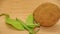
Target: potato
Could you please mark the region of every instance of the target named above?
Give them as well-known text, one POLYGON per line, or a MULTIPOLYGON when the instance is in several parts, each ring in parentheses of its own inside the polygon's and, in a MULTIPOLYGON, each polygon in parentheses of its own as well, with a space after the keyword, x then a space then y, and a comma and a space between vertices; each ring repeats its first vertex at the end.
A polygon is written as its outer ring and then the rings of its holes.
POLYGON ((44 3, 37 7, 35 11, 33 13, 34 19, 38 24, 39 22, 41 26, 43 26, 47 27, 55 25, 59 19, 60 15, 60 10, 58 6, 52 3, 46 2, 48 3, 44 3))

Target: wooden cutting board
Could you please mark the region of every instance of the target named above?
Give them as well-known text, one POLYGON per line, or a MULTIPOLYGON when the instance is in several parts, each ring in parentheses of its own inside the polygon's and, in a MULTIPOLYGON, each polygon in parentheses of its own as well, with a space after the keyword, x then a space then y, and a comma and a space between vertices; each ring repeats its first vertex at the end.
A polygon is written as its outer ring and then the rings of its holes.
MULTIPOLYGON (((24 21, 24 23, 26 19, 29 14, 33 13, 34 10, 41 4, 46 2, 50 2, 55 4, 60 7, 60 0, 1 0, 3 1, 0 0, 0 14, 3 13, 8 13, 9 14, 11 18, 15 19, 16 17, 24 21)), ((5 22, 4 17, 0 17, 0 34, 27 34, 29 33, 25 30, 26 31, 19 31, 12 28, 9 28, 9 26, 7 26, 5 22)), ((60 34, 60 19, 57 24, 51 27, 40 27, 40 31, 36 34, 60 34)))

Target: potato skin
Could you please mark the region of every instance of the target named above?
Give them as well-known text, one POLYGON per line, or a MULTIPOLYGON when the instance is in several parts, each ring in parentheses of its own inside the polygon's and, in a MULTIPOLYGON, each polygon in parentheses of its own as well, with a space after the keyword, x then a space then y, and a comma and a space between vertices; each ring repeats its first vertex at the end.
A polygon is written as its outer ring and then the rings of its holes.
POLYGON ((48 3, 44 3, 37 7, 35 11, 33 13, 34 19, 38 24, 39 22, 41 26, 43 26, 47 27, 55 25, 59 19, 60 15, 60 10, 58 6, 52 3, 46 2, 48 3))

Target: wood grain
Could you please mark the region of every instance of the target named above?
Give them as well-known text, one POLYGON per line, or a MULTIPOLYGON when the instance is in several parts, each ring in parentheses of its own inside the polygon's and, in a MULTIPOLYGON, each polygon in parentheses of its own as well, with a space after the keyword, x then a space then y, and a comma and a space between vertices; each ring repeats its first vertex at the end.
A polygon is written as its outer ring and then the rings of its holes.
MULTIPOLYGON (((15 19, 16 17, 24 21, 24 23, 27 17, 31 12, 32 14, 34 10, 41 4, 45 2, 50 2, 54 3, 60 7, 60 0, 3 0, 2 4, 1 2, 0 5, 0 14, 3 13, 8 13, 9 14, 11 18, 15 19)), ((20 31, 14 30, 10 28, 7 26, 6 25, 5 21, 3 16, 1 17, 0 18, 0 34, 28 34, 28 32, 26 31, 20 31)), ((39 32, 36 34, 60 34, 60 22, 58 22, 55 26, 47 28, 45 27, 41 27, 39 32)))

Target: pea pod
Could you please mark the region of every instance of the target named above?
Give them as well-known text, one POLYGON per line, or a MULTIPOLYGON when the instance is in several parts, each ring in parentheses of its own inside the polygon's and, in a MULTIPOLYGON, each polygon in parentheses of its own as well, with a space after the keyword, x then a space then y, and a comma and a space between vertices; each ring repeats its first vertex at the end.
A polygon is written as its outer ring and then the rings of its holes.
MULTIPOLYGON (((24 27, 25 29, 29 31, 29 34, 35 34, 34 30, 30 28, 29 29, 29 25, 28 27, 25 23, 21 23, 24 27)), ((21 21, 19 19, 15 19, 19 22, 21 21)))
POLYGON ((26 20, 26 23, 29 25, 34 24, 34 22, 33 15, 32 14, 28 15, 28 16, 26 20))
POLYGON ((0 16, 4 15, 5 17, 6 15, 5 19, 7 24, 9 24, 16 28, 16 29, 21 30, 25 30, 21 23, 23 23, 23 21, 19 21, 21 22, 20 24, 17 20, 16 22, 16 19, 11 19, 8 14, 1 14, 0 16))
POLYGON ((39 32, 39 28, 37 31, 34 31, 34 28, 40 26, 40 24, 35 22, 34 21, 33 15, 31 13, 27 18, 26 23, 29 28, 31 28, 31 30, 30 34, 35 34, 38 30, 39 32))
POLYGON ((26 20, 27 27, 28 26, 32 28, 36 26, 34 26, 34 22, 33 15, 31 14, 29 15, 28 16, 26 20))
POLYGON ((27 27, 28 26, 31 28, 33 28, 37 26, 41 26, 40 25, 39 23, 35 23, 34 20, 33 15, 32 14, 28 15, 28 16, 26 20, 27 27))
POLYGON ((21 23, 19 19, 16 18, 17 21, 22 24, 25 29, 30 30, 30 29, 25 23, 21 23))

